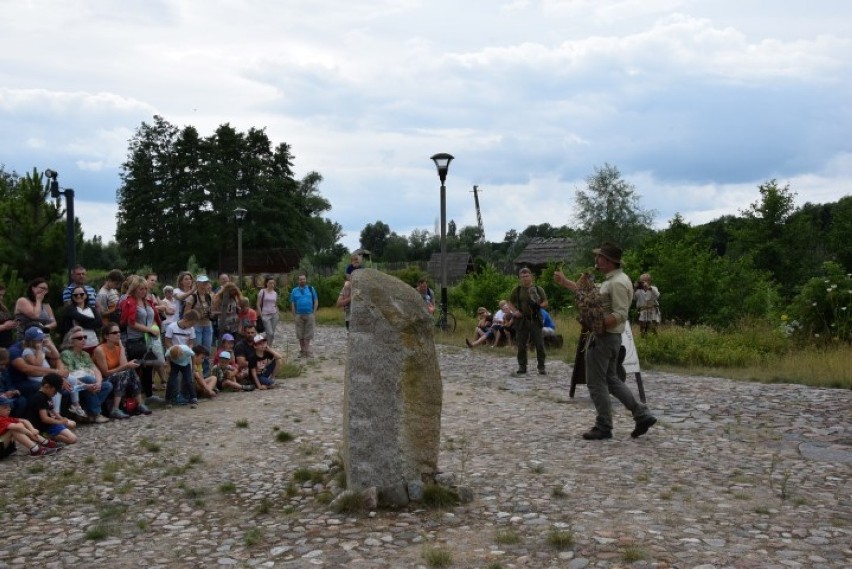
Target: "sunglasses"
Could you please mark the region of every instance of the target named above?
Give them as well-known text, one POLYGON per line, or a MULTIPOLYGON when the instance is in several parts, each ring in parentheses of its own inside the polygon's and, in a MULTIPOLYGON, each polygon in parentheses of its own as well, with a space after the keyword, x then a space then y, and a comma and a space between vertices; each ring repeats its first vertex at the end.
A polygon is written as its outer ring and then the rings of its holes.
POLYGON ((113 335, 120 334, 120 330, 116 330, 116 331, 107 332, 106 336, 107 335, 113 335))
POLYGON ((73 293, 72 296, 75 297, 84 297, 88 295, 85 293, 73 293))
POLYGON ((84 336, 76 336, 71 338, 73 339, 71 340, 84 340, 87 338, 84 336))

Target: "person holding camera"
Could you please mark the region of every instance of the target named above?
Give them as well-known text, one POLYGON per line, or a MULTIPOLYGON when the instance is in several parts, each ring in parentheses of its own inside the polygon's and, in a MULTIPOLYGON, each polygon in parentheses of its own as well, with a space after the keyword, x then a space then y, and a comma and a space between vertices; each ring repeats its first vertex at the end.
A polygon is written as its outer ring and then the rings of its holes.
POLYGON ((635 302, 639 312, 639 319, 641 336, 645 337, 649 329, 656 334, 656 324, 661 321, 661 315, 659 305, 659 301, 660 294, 656 286, 651 285, 651 276, 647 273, 641 275, 636 285, 635 296, 635 302))
POLYGON ((507 306, 514 319, 516 332, 518 369, 514 375, 518 376, 527 374, 528 348, 530 341, 534 344, 536 352, 538 374, 546 375, 545 364, 545 353, 542 330, 541 308, 547 308, 548 302, 544 289, 533 284, 533 277, 530 269, 525 267, 519 270, 520 284, 514 288, 510 295, 507 306))

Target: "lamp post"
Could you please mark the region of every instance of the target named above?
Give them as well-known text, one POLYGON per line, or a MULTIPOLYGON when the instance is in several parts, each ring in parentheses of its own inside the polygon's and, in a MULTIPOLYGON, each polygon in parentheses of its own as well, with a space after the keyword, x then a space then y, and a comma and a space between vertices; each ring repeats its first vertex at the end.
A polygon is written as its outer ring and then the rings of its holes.
POLYGON ((242 225, 244 219, 247 213, 246 209, 239 207, 234 209, 234 215, 238 228, 238 286, 242 291, 243 281, 243 261, 242 238, 242 234, 243 230, 242 225))
POLYGON ((451 155, 446 153, 440 153, 432 156, 431 158, 435 163, 441 183, 440 192, 441 232, 440 238, 441 254, 441 304, 440 325, 442 330, 446 330, 447 320, 447 295, 446 250, 446 195, 445 182, 450 162, 455 158, 451 155))
POLYGON ((46 169, 44 175, 47 179, 46 186, 49 191, 51 196, 57 201, 58 208, 60 196, 65 196, 66 200, 66 242, 67 252, 68 282, 71 282, 71 277, 73 273, 73 269, 76 264, 75 216, 74 209, 74 190, 70 188, 60 191, 58 181, 58 173, 50 169, 46 169))

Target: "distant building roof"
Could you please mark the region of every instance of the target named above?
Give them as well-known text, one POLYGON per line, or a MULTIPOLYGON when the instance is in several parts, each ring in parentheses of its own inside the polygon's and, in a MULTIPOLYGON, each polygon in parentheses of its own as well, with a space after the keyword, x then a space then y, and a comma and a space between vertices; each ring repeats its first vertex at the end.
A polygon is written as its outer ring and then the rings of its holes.
MULTIPOLYGON (((447 254, 446 265, 448 286, 454 285, 463 279, 466 274, 474 271, 473 257, 467 252, 453 252, 447 254)), ((433 253, 427 265, 427 270, 432 284, 439 285, 441 281, 441 254, 439 253, 433 253)))
POLYGON ((568 238, 534 238, 527 246, 519 256, 513 260, 516 270, 524 266, 541 269, 550 263, 571 263, 575 260, 578 244, 574 239, 568 238))

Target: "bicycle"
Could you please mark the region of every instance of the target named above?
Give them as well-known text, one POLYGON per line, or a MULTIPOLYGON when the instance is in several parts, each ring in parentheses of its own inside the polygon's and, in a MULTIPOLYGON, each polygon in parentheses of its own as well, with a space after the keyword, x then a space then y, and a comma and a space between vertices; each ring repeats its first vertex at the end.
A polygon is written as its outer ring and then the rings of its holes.
POLYGON ((454 315, 449 312, 444 313, 439 305, 433 313, 434 324, 436 328, 438 328, 441 333, 447 334, 451 334, 455 332, 457 323, 454 315))

